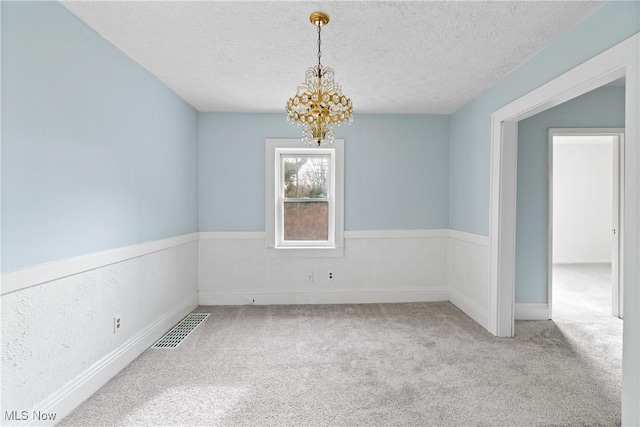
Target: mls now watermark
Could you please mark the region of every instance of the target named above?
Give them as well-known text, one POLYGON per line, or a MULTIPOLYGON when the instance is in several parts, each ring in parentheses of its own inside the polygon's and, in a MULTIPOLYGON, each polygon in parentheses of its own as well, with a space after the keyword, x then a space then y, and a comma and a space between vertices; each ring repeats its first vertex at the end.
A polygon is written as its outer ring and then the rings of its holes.
POLYGON ((31 420, 36 421, 55 421, 57 414, 53 412, 31 411, 22 411, 15 410, 11 411, 4 411, 4 421, 27 421, 31 420))

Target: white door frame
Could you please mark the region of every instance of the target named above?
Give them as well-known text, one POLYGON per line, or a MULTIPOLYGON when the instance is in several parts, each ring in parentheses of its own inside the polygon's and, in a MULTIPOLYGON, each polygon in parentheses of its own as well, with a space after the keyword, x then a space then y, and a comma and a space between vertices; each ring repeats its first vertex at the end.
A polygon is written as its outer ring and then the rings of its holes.
POLYGON ((623 339, 622 422, 626 425, 640 424, 640 291, 640 232, 640 176, 639 140, 640 136, 640 64, 640 34, 636 34, 562 75, 494 112, 492 116, 491 138, 490 195, 490 258, 488 330, 496 336, 513 337, 514 329, 515 218, 516 195, 517 122, 553 107, 620 78, 626 75, 625 100, 625 127, 626 134, 625 165, 625 205, 624 274, 626 283, 624 305, 625 317, 623 339))
POLYGON ((613 180, 612 197, 612 255, 611 259, 612 273, 611 277, 612 291, 612 315, 622 318, 623 311, 622 307, 623 289, 622 263, 624 258, 622 254, 623 249, 622 242, 624 234, 622 217, 624 209, 624 128, 610 128, 548 128, 548 220, 547 269, 547 290, 548 318, 553 318, 552 302, 553 268, 553 214, 554 210, 553 201, 554 192, 553 188, 554 136, 610 136, 614 137, 612 144, 612 176, 613 180))

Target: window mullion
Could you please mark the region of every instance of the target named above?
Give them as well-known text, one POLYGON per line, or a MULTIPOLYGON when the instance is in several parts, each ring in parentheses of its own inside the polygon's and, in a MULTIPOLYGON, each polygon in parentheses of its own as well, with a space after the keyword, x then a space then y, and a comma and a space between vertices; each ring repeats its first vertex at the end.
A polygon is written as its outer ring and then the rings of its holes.
POLYGON ((285 203, 288 202, 302 203, 307 202, 311 203, 316 202, 329 202, 330 198, 328 197, 326 198, 282 198, 282 199, 285 203))

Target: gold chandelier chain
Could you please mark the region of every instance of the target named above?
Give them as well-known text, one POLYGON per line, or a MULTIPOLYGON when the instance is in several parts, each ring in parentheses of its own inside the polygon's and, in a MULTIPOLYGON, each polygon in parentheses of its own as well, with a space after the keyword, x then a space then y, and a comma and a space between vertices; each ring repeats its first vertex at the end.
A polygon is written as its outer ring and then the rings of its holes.
POLYGON ((318 77, 321 77, 321 72, 322 68, 321 63, 321 27, 320 23, 317 24, 318 38, 318 55, 317 53, 318 59, 318 77))

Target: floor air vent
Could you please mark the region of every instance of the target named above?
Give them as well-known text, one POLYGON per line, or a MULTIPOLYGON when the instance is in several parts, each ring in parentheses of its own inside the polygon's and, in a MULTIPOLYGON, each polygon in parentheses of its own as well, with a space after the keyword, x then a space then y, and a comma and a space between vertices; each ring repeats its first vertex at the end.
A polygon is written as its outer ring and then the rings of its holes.
POLYGON ((175 348, 202 322, 210 315, 207 313, 192 313, 187 316, 152 346, 151 348, 175 348))

